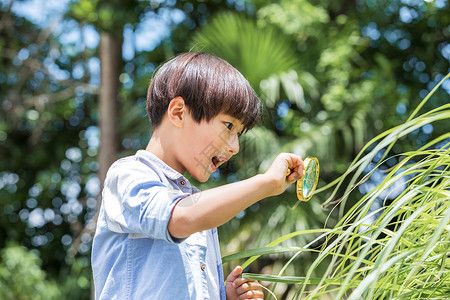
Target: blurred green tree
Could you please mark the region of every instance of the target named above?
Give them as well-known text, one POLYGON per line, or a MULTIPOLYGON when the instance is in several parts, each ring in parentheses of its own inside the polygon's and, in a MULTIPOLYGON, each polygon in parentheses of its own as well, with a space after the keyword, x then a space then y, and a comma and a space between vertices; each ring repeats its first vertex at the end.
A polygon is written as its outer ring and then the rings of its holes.
MULTIPOLYGON (((73 1, 65 17, 48 27, 43 28, 24 17, 13 8, 22 1, 0 1, 0 153, 4 159, 0 163, 0 209, 6 216, 0 220, 0 248, 5 248, 8 241, 15 241, 32 249, 41 257, 43 269, 52 278, 59 279, 64 299, 89 299, 90 276, 89 255, 98 204, 97 196, 100 190, 99 165, 106 169, 108 163, 99 163, 99 137, 106 137, 103 127, 109 129, 117 139, 107 138, 114 146, 103 148, 111 151, 102 157, 118 157, 118 151, 128 151, 141 147, 149 137, 148 121, 138 98, 143 96, 155 66, 172 55, 183 41, 171 42, 172 37, 151 53, 137 48, 132 56, 124 57, 121 53, 123 36, 128 37, 147 25, 149 19, 163 19, 177 7, 178 14, 186 14, 185 23, 178 30, 177 39, 186 39, 190 31, 199 24, 205 22, 211 11, 219 7, 234 8, 224 2, 214 3, 208 7, 195 1, 163 3, 108 1, 73 1), (104 99, 105 106, 108 110, 103 118, 96 99, 104 99), (110 124, 99 128, 99 120, 109 118, 110 124), (143 136, 135 143, 135 132, 143 131, 143 136), (101 66, 108 67, 115 65, 114 72, 106 70, 101 71, 101 66), (133 137, 132 147, 128 146, 128 136, 133 137), (114 110, 120 118, 110 118, 114 110), (136 92, 131 92, 135 80, 136 92), (141 126, 136 126, 136 119, 141 126)), ((176 23, 169 20, 168 28, 174 31, 176 23)), ((131 47, 137 46, 131 40, 131 47)))
POLYGON ((60 299, 61 294, 56 283, 47 280, 45 272, 41 270, 41 260, 34 252, 28 251, 25 247, 16 245, 10 243, 0 251, 1 262, 0 260, 0 298, 6 300, 21 300, 60 299))
MULTIPOLYGON (((61 44, 59 36, 55 35, 50 28, 42 30, 36 25, 10 11, 13 1, 9 7, 1 3, 0 16, 0 100, 1 104, 0 117, 0 134, 2 138, 0 153, 4 159, 0 163, 0 186, 1 210, 5 217, 0 219, 0 247, 5 247, 8 241, 14 241, 29 248, 35 249, 50 277, 59 280, 62 273, 71 274, 71 267, 66 262, 66 252, 72 241, 72 234, 76 236, 85 220, 93 217, 96 193, 95 189, 86 189, 86 185, 95 184, 97 168, 96 153, 87 140, 86 130, 96 124, 96 112, 94 100, 96 89, 90 82, 95 75, 87 68, 93 53, 92 49, 85 46, 77 50, 76 45, 69 43, 61 44), (76 56, 83 48, 85 57, 76 56)), ((78 262, 84 265, 84 272, 89 277, 89 262, 86 258, 78 262)), ((85 257, 89 253, 88 240, 79 248, 85 257)), ((89 292, 89 286, 76 286, 74 289, 89 292)), ((69 22, 60 25, 65 29, 74 25, 69 22)))
MULTIPOLYGON (((450 58, 448 2, 444 1, 355 1, 345 0, 331 1, 283 0, 276 2, 263 0, 247 1, 71 1, 67 14, 52 27, 42 28, 11 11, 13 5, 24 1, 0 0, 0 153, 0 209, 6 217, 0 219, 0 249, 12 240, 37 251, 50 278, 68 277, 62 284, 65 298, 89 298, 89 253, 101 182, 100 167, 105 170, 113 157, 126 156, 144 147, 149 138, 149 123, 144 109, 146 90, 152 73, 159 64, 177 53, 193 49, 209 51, 230 61, 250 80, 265 104, 264 116, 260 126, 241 138, 241 154, 202 187, 206 188, 243 178, 264 170, 274 155, 283 150, 318 156, 321 162, 321 185, 330 182, 343 172, 365 142, 376 134, 405 120, 418 101, 447 73, 450 58), (107 135, 99 126, 100 120, 113 116, 108 126, 112 131, 110 154, 100 154, 100 138, 107 135), (152 30, 161 33, 152 45, 139 45, 137 39, 144 35, 150 40, 152 30), (101 102, 110 110, 103 119, 99 107, 101 102), (101 60, 105 66, 114 66, 115 72, 101 71, 101 60), (110 75, 108 89, 103 79, 101 73, 110 75), (109 157, 106 163, 99 163, 100 156, 109 157)), ((284 233, 320 226, 328 213, 320 205, 328 196, 319 194, 307 204, 296 205, 295 194, 290 190, 282 197, 265 201, 246 210, 221 229, 225 254, 244 248, 262 246, 284 233)), ((412 149, 449 130, 448 125, 438 123, 417 130, 389 150, 394 154, 412 149)), ((424 109, 448 102, 449 85, 445 83, 424 109)), ((355 192, 349 202, 357 200, 359 194, 355 192)), ((267 262, 256 267, 261 269, 267 262)))

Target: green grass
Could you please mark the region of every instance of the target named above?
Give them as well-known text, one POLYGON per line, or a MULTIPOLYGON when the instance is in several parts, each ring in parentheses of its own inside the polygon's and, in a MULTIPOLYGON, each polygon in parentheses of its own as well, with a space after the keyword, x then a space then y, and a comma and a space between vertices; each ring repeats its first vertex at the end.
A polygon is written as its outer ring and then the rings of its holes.
POLYGON ((382 182, 346 212, 344 208, 349 195, 388 159, 388 154, 397 141, 422 126, 440 121, 450 123, 450 104, 446 104, 420 115, 418 113, 442 82, 450 77, 449 73, 419 105, 406 122, 381 134, 368 143, 343 175, 319 191, 333 189, 332 195, 322 206, 336 205, 342 217, 333 228, 295 232, 279 238, 263 248, 247 250, 223 258, 224 263, 236 259, 249 258, 241 265, 245 268, 262 255, 292 253, 290 260, 285 263, 277 275, 251 274, 245 272, 244 277, 274 283, 271 288, 273 292, 279 283, 296 285, 295 299, 450 299, 450 143, 444 144, 450 138, 450 133, 443 134, 417 150, 405 152, 397 156, 398 163, 384 172, 386 176, 382 182), (289 276, 284 273, 304 252, 314 252, 315 258, 308 270, 300 276, 289 276), (308 234, 317 236, 309 243, 298 247, 289 247, 279 246, 282 242, 295 236, 308 234), (398 180, 404 180, 404 190, 394 199, 383 199, 398 180), (364 171, 379 151, 385 151, 383 156, 369 174, 364 175, 364 171), (345 179, 348 183, 337 204, 332 202, 341 188, 345 179), (377 211, 371 211, 372 204, 380 199, 386 203, 377 211), (318 241, 322 242, 320 248, 312 248, 318 241), (375 217, 369 222, 371 216, 375 217))

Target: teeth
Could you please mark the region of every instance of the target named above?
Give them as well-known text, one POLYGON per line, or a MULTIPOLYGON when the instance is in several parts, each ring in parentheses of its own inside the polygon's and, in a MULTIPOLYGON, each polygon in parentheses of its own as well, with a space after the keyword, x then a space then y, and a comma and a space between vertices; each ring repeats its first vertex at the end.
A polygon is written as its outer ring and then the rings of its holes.
POLYGON ((217 166, 219 164, 225 161, 225 159, 220 157, 214 156, 212 159, 213 164, 217 166))

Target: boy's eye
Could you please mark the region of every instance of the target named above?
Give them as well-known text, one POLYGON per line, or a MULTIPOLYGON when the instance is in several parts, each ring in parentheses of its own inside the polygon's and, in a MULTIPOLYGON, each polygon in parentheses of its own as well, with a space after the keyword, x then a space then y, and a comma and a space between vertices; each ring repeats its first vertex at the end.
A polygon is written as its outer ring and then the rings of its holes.
POLYGON ((225 122, 225 126, 226 126, 228 130, 232 130, 233 126, 233 124, 229 122, 225 122))
MULTIPOLYGON (((230 132, 234 127, 234 124, 230 122, 224 122, 225 125, 230 132)), ((239 137, 243 134, 242 130, 241 132, 237 132, 237 136, 239 137)))

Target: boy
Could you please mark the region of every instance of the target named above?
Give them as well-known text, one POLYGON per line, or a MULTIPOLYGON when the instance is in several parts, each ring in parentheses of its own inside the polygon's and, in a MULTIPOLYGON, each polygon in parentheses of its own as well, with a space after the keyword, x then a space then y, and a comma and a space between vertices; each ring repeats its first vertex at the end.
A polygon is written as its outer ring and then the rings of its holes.
POLYGON ((303 160, 294 154, 280 154, 266 172, 245 180, 201 192, 189 183, 183 175, 186 171, 200 182, 205 182, 216 169, 239 151, 238 139, 241 134, 255 126, 260 114, 260 102, 249 84, 239 72, 222 59, 203 53, 186 53, 176 57, 162 66, 155 74, 149 87, 147 99, 147 111, 151 121, 151 138, 145 150, 140 150, 133 156, 118 160, 111 167, 105 180, 102 203, 92 250, 92 265, 97 299, 263 299, 262 288, 257 282, 239 278, 243 270, 237 266, 227 278, 225 287, 216 228, 232 218, 244 209, 263 198, 281 193, 303 175, 303 160), (288 168, 293 172, 286 178, 288 168))

